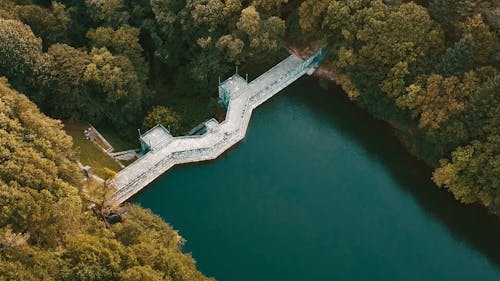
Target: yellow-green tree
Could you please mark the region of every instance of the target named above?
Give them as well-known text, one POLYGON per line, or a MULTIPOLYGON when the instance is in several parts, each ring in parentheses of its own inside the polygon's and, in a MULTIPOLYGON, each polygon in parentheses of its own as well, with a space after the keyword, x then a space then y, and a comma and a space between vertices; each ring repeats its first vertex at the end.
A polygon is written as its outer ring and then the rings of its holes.
MULTIPOLYGON (((0 280, 90 280, 101 281, 138 280, 166 280, 185 281, 210 280, 196 270, 194 261, 190 255, 182 253, 183 239, 158 217, 135 206, 129 206, 127 214, 122 215, 122 221, 106 228, 82 202, 83 191, 82 175, 77 167, 71 139, 62 129, 61 123, 42 114, 34 104, 21 94, 12 90, 4 77, 0 79, 0 161, 0 280)), ((101 194, 97 202, 105 206, 106 188, 111 188, 109 180, 115 175, 109 171, 104 187, 94 191, 101 194)))
POLYGON ((52 2, 52 5, 50 9, 44 8, 37 5, 18 5, 15 10, 21 21, 29 25, 36 36, 42 38, 44 46, 47 48, 53 44, 58 43, 64 43, 68 41, 68 34, 71 20, 68 11, 65 6, 66 5, 56 2, 52 2))
POLYGON ((46 71, 50 65, 49 57, 42 53, 42 41, 33 34, 30 27, 16 20, 7 20, 0 18, 0 74, 9 77, 17 87, 36 87, 47 83, 48 77, 46 71))
POLYGON ((439 128, 441 124, 447 121, 454 115, 464 112, 467 98, 475 93, 479 85, 479 80, 475 72, 470 72, 465 75, 462 82, 458 77, 453 76, 449 77, 444 77, 440 75, 430 75, 423 84, 416 83, 409 86, 406 94, 397 99, 398 106, 409 108, 415 116, 418 116, 420 121, 420 127, 428 127, 434 129, 439 128))
POLYGON ((179 133, 180 125, 180 119, 178 115, 168 107, 160 106, 155 106, 148 114, 145 118, 143 124, 143 129, 149 129, 159 124, 170 130, 171 134, 175 134, 179 133))
POLYGON ((441 160, 441 166, 433 173, 433 179, 438 186, 449 189, 457 199, 465 203, 473 203, 478 201, 498 212, 500 205, 500 156, 498 149, 500 146, 500 135, 492 135, 485 141, 474 141, 469 145, 457 148, 451 155, 451 161, 445 159, 441 160))

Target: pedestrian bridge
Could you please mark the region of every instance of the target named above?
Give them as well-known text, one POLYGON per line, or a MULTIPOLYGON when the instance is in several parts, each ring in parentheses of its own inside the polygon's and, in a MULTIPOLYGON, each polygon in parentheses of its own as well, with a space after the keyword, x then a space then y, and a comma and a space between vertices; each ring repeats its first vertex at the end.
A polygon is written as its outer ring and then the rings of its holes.
POLYGON ((218 123, 215 119, 211 119, 203 124, 204 129, 202 135, 173 137, 165 127, 159 125, 140 136, 141 148, 145 154, 137 160, 119 172, 113 181, 116 191, 113 200, 114 204, 122 204, 175 165, 211 160, 215 159, 245 137, 251 116, 254 109, 305 74, 311 75, 323 60, 327 51, 323 49, 305 60, 293 54, 273 67, 257 78, 249 83, 237 73, 219 85, 219 96, 221 104, 227 108, 226 118, 222 123, 218 123))

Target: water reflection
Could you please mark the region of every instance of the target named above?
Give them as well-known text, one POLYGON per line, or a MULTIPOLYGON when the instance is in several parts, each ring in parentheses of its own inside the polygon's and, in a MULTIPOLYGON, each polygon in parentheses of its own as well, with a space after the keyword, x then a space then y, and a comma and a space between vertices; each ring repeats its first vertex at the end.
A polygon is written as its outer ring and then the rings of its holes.
POLYGON ((500 219, 488 213, 486 209, 477 205, 463 205, 456 201, 450 193, 435 186, 431 180, 432 169, 408 154, 403 146, 393 134, 391 129, 386 123, 376 120, 365 111, 353 105, 336 85, 329 85, 328 93, 309 90, 312 78, 306 78, 297 82, 297 87, 304 89, 295 91, 292 97, 299 103, 308 106, 315 114, 319 114, 324 118, 328 118, 334 125, 338 129, 352 141, 362 145, 367 152, 386 166, 400 187, 413 196, 427 215, 431 216, 447 228, 452 236, 468 244, 488 257, 489 261, 500 268, 500 219))

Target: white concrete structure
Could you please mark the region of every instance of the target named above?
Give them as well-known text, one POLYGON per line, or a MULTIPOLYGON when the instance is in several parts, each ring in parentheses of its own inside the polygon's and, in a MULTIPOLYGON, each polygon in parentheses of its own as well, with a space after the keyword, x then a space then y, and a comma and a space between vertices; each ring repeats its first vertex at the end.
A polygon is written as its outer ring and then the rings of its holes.
POLYGON ((249 83, 237 74, 234 75, 219 85, 219 93, 221 100, 227 107, 226 120, 219 124, 216 120, 212 119, 205 123, 207 130, 203 135, 174 137, 170 136, 167 130, 161 126, 156 127, 141 136, 141 140, 148 148, 148 152, 136 161, 118 173, 114 181, 116 192, 114 200, 117 205, 123 203, 171 168, 176 164, 190 163, 215 159, 245 137, 253 110, 261 104, 305 74, 312 74, 324 58, 326 52, 322 50, 306 61, 295 55, 290 56, 253 81, 249 83))

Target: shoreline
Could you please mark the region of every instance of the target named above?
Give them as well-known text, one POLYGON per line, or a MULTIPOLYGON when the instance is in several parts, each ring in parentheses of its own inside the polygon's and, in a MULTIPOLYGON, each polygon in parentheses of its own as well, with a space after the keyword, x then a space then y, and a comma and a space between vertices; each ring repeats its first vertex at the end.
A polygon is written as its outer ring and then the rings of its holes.
MULTIPOLYGON (((394 135, 401 143, 408 153, 417 160, 422 162, 431 169, 434 170, 437 168, 431 164, 417 154, 412 148, 410 143, 405 139, 397 134, 395 130, 404 130, 403 126, 398 125, 398 124, 385 119, 379 119, 389 126, 391 130, 394 135)), ((348 95, 344 84, 339 81, 338 75, 321 64, 317 69, 312 76, 318 79, 319 81, 324 80, 329 83, 333 83, 341 87, 348 97, 348 95)), ((292 46, 287 46, 288 49, 294 54, 302 58, 307 57, 307 54, 313 53, 312 48, 306 47, 302 49, 298 47, 292 46)), ((500 213, 495 212, 489 208, 483 202, 479 201, 472 205, 477 205, 485 209, 489 213, 500 219, 500 213)), ((350 101, 360 108, 369 113, 372 117, 376 118, 377 117, 368 112, 366 108, 362 106, 354 100, 349 98, 350 101)), ((465 204, 454 198, 458 202, 465 206, 471 205, 472 204, 465 204)), ((447 189, 444 189, 451 194, 450 195, 454 197, 453 193, 447 189)), ((441 188, 434 183, 435 187, 441 189, 441 188)), ((432 172, 430 176, 432 180, 432 172)))

